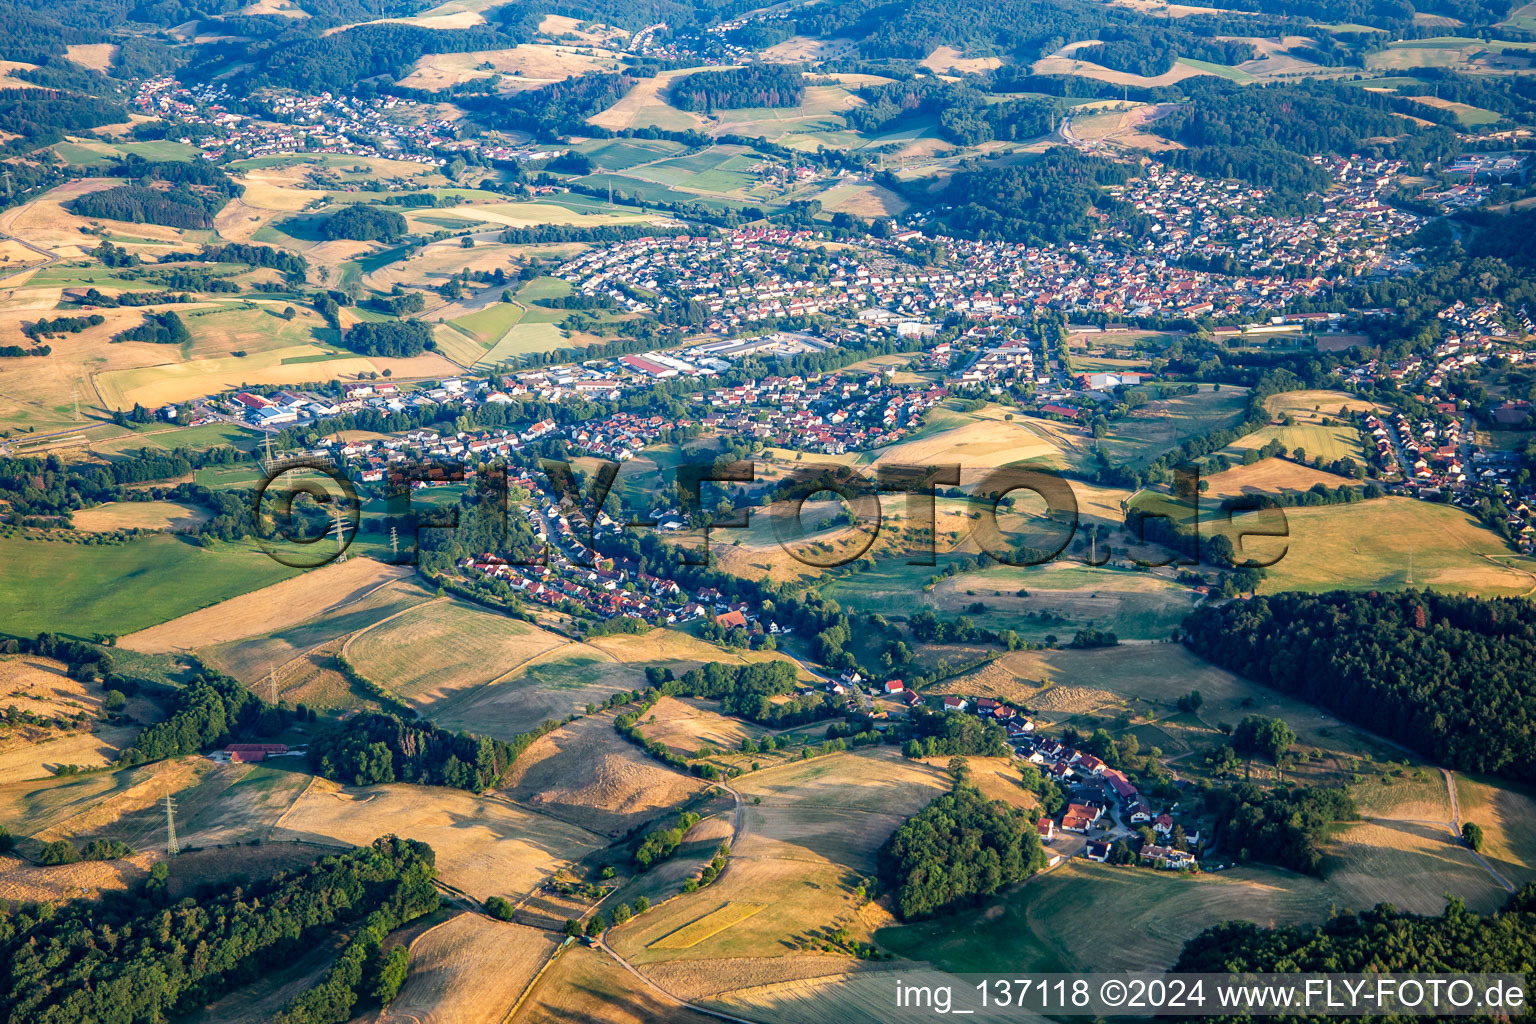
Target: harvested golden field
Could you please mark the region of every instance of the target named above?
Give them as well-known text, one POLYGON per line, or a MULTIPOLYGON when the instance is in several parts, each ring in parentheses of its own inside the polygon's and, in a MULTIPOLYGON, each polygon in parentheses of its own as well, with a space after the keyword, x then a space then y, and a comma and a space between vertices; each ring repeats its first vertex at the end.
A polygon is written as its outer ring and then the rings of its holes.
POLYGON ((119 49, 118 45, 109 43, 100 43, 96 44, 73 44, 66 47, 67 59, 87 69, 105 73, 109 71, 119 49))
POLYGON ((1536 879, 1536 800, 1529 790, 1511 783, 1456 773, 1455 781, 1461 823, 1471 822, 1483 829, 1485 840, 1483 855, 1501 875, 1518 887, 1536 879))
POLYGON ((0 783, 47 778, 53 768, 66 765, 75 765, 85 768, 100 768, 111 764, 137 736, 141 726, 99 726, 93 731, 61 733, 55 730, 41 729, 29 731, 25 739, 13 734, 0 751, 0 783))
POLYGON ((151 654, 185 651, 257 636, 292 626, 359 600, 375 589, 412 574, 408 567, 387 565, 365 558, 354 558, 331 564, 122 638, 122 647, 151 654))
POLYGON ((1117 71, 1092 63, 1057 54, 1035 61, 1032 67, 1033 73, 1043 75, 1075 75, 1113 84, 1144 87, 1154 87, 1171 85, 1182 80, 1209 73, 1183 63, 1176 63, 1172 69, 1158 76, 1150 77, 1117 71))
POLYGON ((467 82, 502 74, 501 88, 512 90, 533 89, 591 72, 610 70, 619 66, 617 55, 607 51, 544 44, 526 43, 509 49, 446 54, 429 54, 418 59, 407 76, 400 81, 403 86, 437 91, 467 82))
POLYGON ((616 131, 653 125, 660 127, 684 129, 702 127, 707 123, 698 114, 682 111, 666 102, 667 92, 673 80, 694 73, 726 69, 723 67, 698 67, 667 71, 639 82, 630 91, 611 107, 587 119, 588 123, 616 131))
MULTIPOLYGON (((308 788, 313 778, 304 771, 305 758, 274 758, 265 763, 249 766, 231 766, 219 779, 220 788, 205 800, 197 793, 178 797, 178 828, 184 843, 207 846, 270 841, 278 824, 308 788)), ((163 815, 157 815, 146 822, 150 830, 163 830, 163 815)))
POLYGON ((962 483, 978 471, 1057 455, 1060 447, 1051 440, 1036 433, 1021 423, 984 419, 967 425, 902 442, 880 450, 875 464, 923 466, 955 463, 962 466, 962 483))
MULTIPOLYGON (((339 669, 335 659, 347 637, 396 613, 433 599, 434 594, 413 578, 403 578, 380 585, 349 604, 338 606, 296 625, 285 625, 268 633, 199 649, 199 654, 208 664, 255 687, 269 682, 275 669, 280 695, 291 701, 313 702, 294 691, 304 687, 309 672, 339 669), (307 669, 305 658, 314 664, 307 669)), ((345 706, 333 700, 316 705, 324 707, 345 706)), ((352 684, 342 681, 341 690, 350 694, 352 684)))
POLYGON ((676 772, 653 760, 615 731, 613 712, 583 717, 540 738, 516 761, 500 795, 592 831, 615 837, 703 793, 709 786, 704 781, 676 772))
POLYGON ((519 808, 503 800, 442 787, 423 787, 400 783, 356 788, 316 779, 274 828, 273 839, 303 839, 365 845, 378 836, 390 833, 426 842, 436 850, 438 871, 446 882, 481 900, 495 894, 515 898, 533 891, 549 877, 606 843, 583 829, 519 808))
POLYGON ((947 46, 937 48, 921 62, 920 66, 940 74, 949 73, 981 73, 992 70, 1002 65, 1002 60, 994 56, 966 58, 961 50, 947 46))
POLYGON ((496 921, 476 913, 464 912, 424 932, 410 943, 410 966, 407 980, 395 1001, 375 1018, 376 1024, 500 1024, 557 946, 557 941, 545 932, 517 924, 496 921))
POLYGON ((705 701, 664 697, 651 710, 643 721, 640 732, 648 740, 662 743, 679 756, 692 757, 705 745, 720 750, 738 750, 743 739, 759 740, 769 731, 736 718, 720 714, 705 701))
POLYGON ((950 679, 930 691, 982 696, 992 694, 1017 702, 1055 723, 1102 709, 1156 717, 1167 728, 1202 743, 1218 739, 1217 723, 1235 723, 1252 713, 1283 719, 1298 735, 1300 743, 1341 755, 1312 767, 1341 773, 1348 756, 1367 754, 1379 761, 1402 759, 1403 751, 1324 713, 1316 707, 1239 677, 1204 661, 1179 644, 1163 643, 1098 649, 1012 652, 978 671, 950 679), (1178 698, 1193 689, 1200 690, 1204 701, 1194 722, 1171 723, 1178 698))
POLYGON ((1523 596, 1536 592, 1536 559, 1512 553, 1501 538, 1458 507, 1399 497, 1388 497, 1344 505, 1283 509, 1289 538, 1251 538, 1241 550, 1265 560, 1283 552, 1259 588, 1265 592, 1300 591, 1399 589, 1409 585, 1409 553, 1411 549, 1413 586, 1485 596, 1523 596))
POLYGON ((1363 909, 1384 901, 1411 913, 1438 914, 1444 908, 1447 894, 1461 897, 1472 911, 1488 914, 1502 906, 1509 895, 1473 857, 1468 849, 1442 825, 1400 822, 1389 825, 1368 823, 1348 827, 1334 834, 1325 849, 1326 885, 1339 894, 1341 906, 1363 909))
POLYGON ((765 904, 742 902, 727 902, 727 903, 652 943, 651 947, 657 949, 688 949, 732 926, 746 920, 764 909, 765 904))
POLYGON ((361 674, 420 709, 435 705, 467 689, 496 680, 542 654, 570 642, 532 624, 450 598, 411 608, 353 636, 342 651, 361 674))
POLYGON ((1247 466, 1239 466, 1201 479, 1209 482, 1208 490, 1202 493, 1202 500, 1215 504, 1225 497, 1244 495, 1277 495, 1289 491, 1304 491, 1319 483, 1331 489, 1358 483, 1346 477, 1298 464, 1287 459, 1269 458, 1247 466))
POLYGON ((177 791, 195 784, 198 778, 214 767, 211 762, 200 758, 167 760, 132 768, 48 779, 0 783, 0 818, 14 834, 48 839, 79 834, 102 828, 177 791))
POLYGON ((72 517, 75 528, 88 533, 104 533, 130 529, 151 530, 170 530, 174 532, 191 532, 212 517, 203 507, 170 501, 149 501, 145 502, 113 502, 75 512, 72 517))
POLYGON ((834 213, 841 212, 869 220, 899 215, 909 207, 908 202, 882 185, 857 185, 837 184, 820 195, 819 199, 825 211, 834 213))
POLYGON ((149 857, 141 854, 135 858, 111 861, 82 862, 68 865, 38 866, 11 855, 0 855, 0 899, 15 903, 58 903, 79 898, 92 899, 107 891, 122 891, 146 877, 149 857))
POLYGON ((629 40, 629 32, 611 25, 583 20, 567 16, 549 14, 544 16, 537 26, 539 34, 555 38, 574 37, 585 43, 598 46, 611 45, 623 46, 629 40))
POLYGON ((557 720, 583 711, 588 704, 604 702, 615 693, 644 687, 643 664, 624 664, 587 643, 569 643, 525 663, 521 668, 480 686, 470 688, 428 709, 431 719, 446 728, 470 730, 509 739, 550 719, 557 720))
MULTIPOLYGON (((66 258, 81 256, 99 244, 94 235, 81 231, 97 222, 77 216, 65 209, 63 204, 80 196, 121 184, 121 179, 88 177, 73 180, 51 190, 40 197, 0 213, 0 231, 21 238, 66 258)), ((180 229, 148 224, 136 224, 131 227, 135 237, 161 241, 176 242, 184 236, 180 229)))
POLYGON ((712 1024, 716 1018, 685 1009, 632 975, 605 953, 577 944, 565 950, 536 984, 517 1016, 520 1024, 646 1024, 712 1024))

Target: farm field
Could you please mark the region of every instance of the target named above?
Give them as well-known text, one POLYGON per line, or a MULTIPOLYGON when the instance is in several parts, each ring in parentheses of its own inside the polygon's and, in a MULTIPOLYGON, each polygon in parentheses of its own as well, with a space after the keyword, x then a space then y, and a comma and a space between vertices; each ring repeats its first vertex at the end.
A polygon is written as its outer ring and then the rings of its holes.
POLYGON ((980 915, 974 911, 876 931, 875 941, 898 954, 931 963, 944 970, 984 972, 1163 970, 1176 959, 1185 942, 1213 923, 1237 917, 1276 926, 1324 919, 1335 897, 1316 879, 1263 868, 1242 868, 1216 875, 1185 877, 1148 870, 1128 870, 1074 859, 1005 893, 980 915), (1084 907, 1092 907, 1095 927, 1081 927, 1081 914, 1084 907))
POLYGON ((1208 489, 1201 494, 1202 503, 1216 504, 1223 498, 1244 495, 1278 495, 1285 492, 1307 491, 1318 483, 1332 490, 1340 486, 1354 485, 1358 482, 1336 474, 1297 464, 1288 459, 1270 458, 1245 466, 1240 465, 1213 475, 1201 475, 1202 482, 1208 483, 1208 489))
POLYGON ((692 757, 705 745, 722 751, 739 749, 742 741, 749 738, 756 741, 768 734, 768 730, 733 716, 726 716, 712 709, 709 701, 664 697, 656 704, 642 721, 640 732, 649 741, 662 743, 679 756, 692 757))
POLYGON ((1354 776, 1353 757, 1366 754, 1379 761, 1402 758, 1402 750, 1346 724, 1310 705, 1228 672, 1197 657, 1178 643, 1096 649, 1014 652, 968 674, 948 680, 929 691, 998 697, 1019 703, 1053 725, 1101 726, 1127 715, 1143 719, 1149 727, 1142 740, 1144 749, 1152 738, 1167 751, 1206 748, 1226 741, 1217 724, 1232 724, 1253 713, 1284 719, 1303 743, 1330 754, 1296 770, 1301 776, 1336 783, 1354 776), (1197 716, 1179 715, 1175 701, 1191 690, 1199 690, 1204 700, 1197 716))
POLYGON ((605 845, 589 832, 554 819, 526 811, 503 800, 443 787, 420 787, 401 783, 354 788, 316 778, 277 825, 272 838, 364 845, 382 834, 395 833, 428 843, 436 851, 437 867, 444 880, 481 901, 496 894, 514 899, 531 892, 554 873, 605 845))
POLYGON ((1456 773, 1455 782, 1461 822, 1474 822, 1483 830, 1485 837, 1484 857, 1512 884, 1520 886, 1536 879, 1536 801, 1529 790, 1511 783, 1456 773))
POLYGON ((115 544, 89 545, 14 536, 0 537, 0 619, 15 633, 27 635, 49 630, 78 636, 119 635, 147 628, 293 576, 296 571, 278 564, 252 544, 214 542, 210 547, 199 546, 181 537, 158 535, 115 544), (103 587, 102 580, 130 580, 133 586, 103 587))
MULTIPOLYGON (((612 944, 633 963, 650 965, 671 961, 707 961, 719 958, 789 958, 791 971, 809 932, 840 922, 865 933, 869 917, 880 915, 853 891, 874 870, 874 852, 903 819, 948 787, 947 777, 923 764, 905 761, 892 749, 865 752, 831 755, 743 775, 735 785, 746 802, 743 834, 732 848, 729 866, 716 882, 696 893, 675 897, 613 933, 612 944), (670 948, 658 943, 731 903, 764 904, 764 909, 717 931, 699 925, 695 931, 712 933, 683 948, 670 948)), ((728 975, 712 979, 717 991, 740 986, 741 981, 728 975)))
POLYGON ((711 1024, 716 1018, 684 1009, 661 996, 604 954, 576 944, 564 951, 535 986, 519 1014, 518 1020, 527 1024, 571 1024, 577 1020, 597 1024, 651 1024, 659 1020, 671 1024, 711 1024))
POLYGON ((145 502, 114 502, 75 512, 72 517, 75 529, 89 533, 108 533, 120 530, 169 530, 175 532, 192 532, 211 517, 207 510, 200 507, 171 501, 149 501, 145 502))
POLYGON ((349 640, 343 652, 364 677, 376 682, 403 700, 424 710, 467 689, 506 675, 528 661, 566 643, 566 639, 547 632, 531 624, 449 598, 412 608, 359 633, 349 640))
POLYGON ((542 930, 511 923, 495 921, 476 913, 462 912, 420 934, 410 944, 411 963, 408 978, 396 999, 381 1016, 382 1021, 411 1021, 417 1024, 502 1024, 512 1007, 556 947, 558 941, 542 930))
POLYGON ((1202 385, 1196 394, 1149 401, 1122 419, 1111 422, 1107 434, 1097 442, 1114 464, 1135 467, 1145 466, 1192 436, 1234 424, 1240 419, 1247 397, 1246 388, 1223 387, 1218 391, 1202 385))
MULTIPOLYGON (((153 653, 188 651, 249 638, 290 627, 351 603, 383 584, 409 576, 409 569, 357 557, 299 574, 290 569, 281 582, 198 610, 143 631, 124 636, 121 645, 131 650, 153 653)), ((262 561, 277 567, 275 562, 261 554, 262 561)))
POLYGON ((1341 905, 1362 908, 1386 901, 1404 911, 1436 915, 1444 908, 1446 893, 1461 897, 1472 911, 1488 914, 1502 907, 1509 895, 1476 861, 1458 838, 1453 838, 1444 825, 1400 822, 1388 824, 1366 823, 1337 829, 1325 849, 1327 887, 1336 893, 1341 905))
POLYGON ((659 764, 617 733, 613 725, 614 711, 580 718, 536 740, 515 763, 500 794, 508 799, 585 828, 617 838, 633 828, 701 795, 709 784, 659 764))
POLYGON ((1267 559, 1282 551, 1284 555, 1268 569, 1260 591, 1300 590, 1304 591, 1398 589, 1409 585, 1409 548, 1412 552, 1412 581, 1415 586, 1490 596, 1528 595, 1536 588, 1536 560, 1510 552, 1504 541, 1459 508, 1398 497, 1383 498, 1345 505, 1285 509, 1289 538, 1252 538, 1245 548, 1252 557, 1267 559))

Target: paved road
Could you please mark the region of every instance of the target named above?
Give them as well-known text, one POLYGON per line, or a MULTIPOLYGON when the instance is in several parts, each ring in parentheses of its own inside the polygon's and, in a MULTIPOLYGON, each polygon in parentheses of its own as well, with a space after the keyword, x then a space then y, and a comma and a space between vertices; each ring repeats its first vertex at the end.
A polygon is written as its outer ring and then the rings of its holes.
POLYGON ((0 283, 22 274, 28 273, 58 263, 61 258, 51 251, 40 247, 20 238, 0 232, 0 238, 15 242, 32 251, 45 257, 45 262, 39 265, 22 269, 0 276, 0 283))

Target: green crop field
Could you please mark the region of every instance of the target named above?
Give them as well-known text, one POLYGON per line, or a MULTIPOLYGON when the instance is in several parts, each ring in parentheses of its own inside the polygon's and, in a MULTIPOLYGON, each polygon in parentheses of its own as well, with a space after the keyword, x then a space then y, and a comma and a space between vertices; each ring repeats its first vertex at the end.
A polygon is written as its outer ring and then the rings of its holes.
POLYGON ((523 307, 507 302, 496 302, 482 309, 451 321, 453 325, 471 335, 484 345, 493 345, 500 340, 517 324, 524 314, 523 307))
POLYGON ((81 636, 128 634, 296 575, 297 571, 277 563, 252 544, 215 544, 205 548, 184 537, 154 536, 117 544, 89 545, 14 536, 0 537, 0 620, 8 631, 28 635, 47 630, 81 636))
POLYGON ((1239 84, 1250 84, 1258 80, 1255 77, 1236 68, 1211 62, 1184 57, 1179 57, 1177 63, 1228 79, 1239 84))
POLYGON ((576 148, 589 157, 597 169, 608 171, 621 171, 639 164, 663 158, 682 149, 682 144, 666 140, 617 139, 595 141, 582 144, 576 148))
POLYGON ((1234 424, 1240 420, 1247 397, 1246 389, 1228 386, 1215 391, 1203 385, 1197 394, 1150 401, 1134 410, 1124 418, 1108 423, 1108 432, 1097 442, 1114 464, 1138 467, 1151 463, 1190 437, 1234 424))

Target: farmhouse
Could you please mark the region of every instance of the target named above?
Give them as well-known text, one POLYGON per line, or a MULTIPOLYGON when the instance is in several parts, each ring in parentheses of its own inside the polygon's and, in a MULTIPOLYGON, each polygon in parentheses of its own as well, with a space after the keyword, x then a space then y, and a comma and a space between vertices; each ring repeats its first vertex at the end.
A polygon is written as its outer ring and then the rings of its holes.
POLYGON ((1169 847, 1150 844, 1144 844, 1141 850, 1141 857, 1152 861, 1159 867, 1166 870, 1178 870, 1190 867, 1195 863, 1195 858, 1186 851, 1178 851, 1169 847))
POLYGON ((289 750, 285 744, 257 744, 232 744, 225 747, 224 751, 229 757, 230 763, 250 763, 261 762, 269 755, 286 754, 289 750))
POLYGON ((1091 841, 1086 844, 1083 854, 1085 858, 1102 863, 1108 860, 1110 849, 1109 842, 1091 841))

